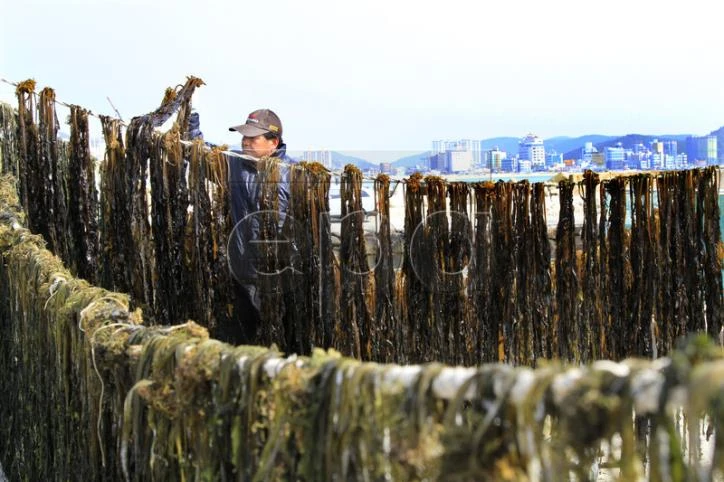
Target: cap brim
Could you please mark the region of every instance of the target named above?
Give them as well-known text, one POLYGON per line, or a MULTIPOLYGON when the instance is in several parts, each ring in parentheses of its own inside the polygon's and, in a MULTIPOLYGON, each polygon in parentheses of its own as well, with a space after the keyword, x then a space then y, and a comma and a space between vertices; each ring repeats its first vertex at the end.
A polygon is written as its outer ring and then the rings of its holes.
POLYGON ((264 134, 270 131, 258 127, 246 124, 235 126, 229 128, 229 131, 236 131, 247 137, 255 137, 264 134))

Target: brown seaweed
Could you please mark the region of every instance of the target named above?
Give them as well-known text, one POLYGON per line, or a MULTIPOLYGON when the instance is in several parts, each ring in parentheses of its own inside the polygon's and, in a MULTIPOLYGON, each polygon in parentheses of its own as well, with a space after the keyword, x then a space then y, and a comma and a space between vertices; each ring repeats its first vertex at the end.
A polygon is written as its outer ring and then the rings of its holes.
POLYGON ((533 365, 535 357, 533 350, 532 295, 532 285, 534 278, 534 264, 533 257, 535 253, 533 246, 534 238, 531 219, 531 187, 528 181, 521 181, 513 185, 513 255, 515 266, 515 273, 513 318, 515 325, 513 332, 513 339, 510 340, 513 363, 517 365, 533 365))
POLYGON ((33 202, 33 215, 42 234, 48 242, 49 249, 57 254, 63 259, 70 262, 70 255, 67 244, 69 239, 74 240, 75 238, 67 236, 66 226, 67 214, 65 208, 65 189, 63 175, 66 171, 59 167, 60 151, 64 147, 58 137, 59 124, 55 110, 55 92, 50 88, 46 87, 40 92, 38 106, 38 117, 39 147, 37 165, 40 171, 34 175, 46 181, 45 185, 33 202))
POLYGON ((347 165, 341 180, 340 191, 342 202, 342 223, 341 230, 344 234, 340 248, 340 323, 336 331, 336 346, 343 354, 366 360, 371 358, 372 347, 371 342, 373 318, 372 307, 368 304, 370 288, 370 271, 367 258, 367 251, 363 225, 365 215, 362 209, 361 199, 362 173, 356 166, 347 165))
POLYGON ((19 179, 18 151, 17 120, 17 112, 8 104, 4 103, 0 103, 0 160, 2 160, 0 167, 1 174, 10 174, 19 179))
POLYGON ((100 118, 106 148, 103 161, 100 165, 99 230, 99 268, 98 279, 100 284, 110 289, 125 292, 130 292, 130 280, 127 276, 127 267, 131 260, 128 257, 128 250, 123 246, 128 239, 123 228, 130 225, 130 200, 123 175, 126 171, 124 167, 125 151, 120 120, 105 116, 100 118))
MULTIPOLYGON (((35 122, 36 112, 34 92, 35 92, 35 80, 29 79, 19 84, 16 89, 16 93, 18 100, 17 122, 18 174, 18 190, 21 204, 28 215, 28 225, 33 232, 42 232, 36 220, 44 213, 38 213, 39 204, 35 204, 34 200, 39 199, 44 188, 43 178, 34 175, 42 170, 38 166, 39 130, 35 122)), ((47 227, 41 228, 47 233, 47 227)))
MULTIPOLYGON (((189 207, 189 196, 187 184, 188 166, 187 160, 189 151, 180 143, 181 133, 177 123, 170 131, 161 136, 156 137, 149 161, 151 228, 153 235, 153 256, 155 260, 152 270, 154 295, 153 306, 156 319, 163 324, 171 324, 175 320, 189 319, 192 306, 188 302, 188 292, 192 290, 184 255, 186 227, 189 207)), ((210 225, 210 219, 206 218, 202 221, 210 225)))
POLYGON ((415 230, 424 220, 424 210, 423 197, 425 193, 421 174, 415 173, 408 178, 405 188, 404 256, 403 256, 401 290, 401 316, 404 324, 403 331, 408 342, 401 347, 401 357, 410 362, 421 362, 425 348, 423 340, 428 338, 428 305, 426 301, 428 287, 424 283, 415 271, 416 263, 426 263, 420 252, 412 248, 412 241, 415 230))
POLYGON ((473 241, 472 226, 468 212, 469 198, 471 194, 468 183, 457 182, 448 184, 448 192, 450 200, 449 229, 448 239, 445 245, 444 300, 445 317, 449 320, 447 336, 448 344, 448 355, 445 359, 451 363, 469 365, 476 363, 476 332, 470 320, 470 314, 467 308, 468 302, 465 291, 465 280, 464 273, 469 264, 472 255, 473 241))
POLYGON ((490 316, 497 327, 497 332, 493 329, 490 334, 493 338, 496 348, 492 360, 512 363, 514 358, 513 345, 513 330, 514 326, 513 311, 514 268, 513 249, 513 184, 500 181, 495 184, 495 191, 492 207, 492 263, 490 276, 491 290, 490 316))
POLYGON ((492 291, 492 281, 491 277, 492 269, 492 205, 494 193, 494 185, 490 183, 479 183, 474 185, 475 208, 474 215, 475 222, 474 251, 471 260, 470 273, 468 277, 468 290, 471 294, 475 323, 476 357, 483 362, 497 361, 498 331, 499 320, 491 315, 492 291))
POLYGON ((581 361, 581 348, 586 345, 581 340, 581 327, 577 323, 579 312, 578 279, 576 275, 577 269, 577 262, 575 240, 575 223, 572 197, 574 185, 570 180, 560 182, 558 186, 560 205, 559 221, 556 231, 555 271, 556 307, 557 314, 556 325, 556 336, 557 354, 562 360, 581 361))
POLYGON ((626 271, 625 261, 628 257, 625 242, 625 218, 626 209, 625 192, 626 178, 616 178, 608 181, 604 186, 609 200, 608 215, 605 229, 606 243, 607 247, 605 251, 606 259, 601 261, 606 270, 606 276, 602 283, 606 291, 606 322, 607 330, 605 339, 608 347, 608 356, 612 359, 621 359, 627 356, 631 347, 630 326, 626 323, 627 287, 625 275, 626 271))
POLYGON ((579 327, 583 330, 588 330, 588 335, 584 340, 582 359, 587 360, 594 360, 603 358, 604 347, 602 346, 605 336, 603 327, 604 319, 604 314, 602 276, 598 230, 599 219, 597 204, 600 180, 598 174, 588 170, 584 172, 583 181, 581 185, 584 201, 583 224, 581 230, 581 246, 583 258, 580 275, 582 296, 579 327))
POLYGON ((544 183, 534 183, 531 201, 531 229, 533 258, 532 263, 531 309, 533 337, 533 346, 534 362, 540 359, 549 359, 554 356, 551 345, 554 338, 553 327, 553 293, 551 267, 551 249, 548 236, 545 187, 544 183))
POLYGON ((95 163, 89 152, 88 111, 78 106, 72 105, 70 118, 71 134, 67 172, 67 193, 68 227, 70 236, 74 239, 72 247, 69 251, 71 256, 70 268, 81 277, 93 283, 96 278, 98 255, 98 196, 95 178, 95 163))
POLYGON ((630 354, 637 354, 641 356, 653 356, 651 321, 654 314, 655 292, 655 264, 657 244, 656 233, 653 216, 652 191, 652 180, 647 174, 630 177, 631 219, 630 260, 632 275, 627 311, 630 318, 627 324, 632 327, 632 333, 634 349, 630 354))
POLYGON ((372 354, 372 359, 381 362, 394 362, 396 353, 396 348, 403 343, 400 321, 396 307, 394 262, 392 250, 392 245, 390 215, 390 180, 388 176, 380 173, 375 180, 375 190, 377 203, 376 208, 380 220, 377 234, 378 246, 378 254, 375 261, 374 271, 375 283, 375 315, 376 335, 373 339, 372 354))

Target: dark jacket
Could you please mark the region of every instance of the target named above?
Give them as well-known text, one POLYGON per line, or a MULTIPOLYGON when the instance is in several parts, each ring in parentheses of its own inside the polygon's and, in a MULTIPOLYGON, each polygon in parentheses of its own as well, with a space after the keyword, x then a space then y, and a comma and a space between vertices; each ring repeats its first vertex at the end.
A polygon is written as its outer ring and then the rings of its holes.
MULTIPOLYGON (((258 278, 255 266, 258 254, 253 242, 259 239, 259 218, 254 214, 260 211, 259 201, 261 190, 258 178, 257 161, 240 156, 242 152, 232 151, 239 156, 228 156, 228 168, 232 222, 234 229, 229 239, 229 257, 230 267, 235 278, 242 282, 251 282, 258 278)), ((274 156, 282 160, 280 176, 281 180, 277 187, 280 216, 280 227, 286 217, 290 194, 289 180, 290 176, 289 164, 294 162, 286 153, 286 145, 281 143, 274 156)))

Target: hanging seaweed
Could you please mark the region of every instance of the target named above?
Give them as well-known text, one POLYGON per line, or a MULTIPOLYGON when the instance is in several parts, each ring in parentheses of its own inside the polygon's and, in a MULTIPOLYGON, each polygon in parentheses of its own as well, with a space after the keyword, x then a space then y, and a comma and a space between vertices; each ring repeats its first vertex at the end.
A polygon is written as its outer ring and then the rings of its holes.
POLYGON ((492 315, 491 311, 492 295, 492 229, 492 207, 495 185, 491 183, 476 183, 474 187, 475 206, 474 217, 475 221, 474 248, 468 278, 468 292, 472 294, 472 299, 475 321, 474 328, 476 332, 477 359, 483 362, 497 361, 498 333, 498 324, 500 320, 492 315))
POLYGON ((69 251, 66 245, 68 236, 64 225, 67 218, 65 210, 65 195, 63 181, 60 175, 63 171, 58 169, 59 159, 59 145, 58 132, 59 126, 55 110, 55 92, 50 88, 46 87, 40 92, 38 107, 38 130, 39 134, 38 171, 32 174, 44 181, 44 188, 38 193, 39 197, 33 200, 37 225, 48 243, 49 249, 66 261, 70 262, 69 251))
POLYGON ((632 327, 634 350, 631 355, 650 357, 654 354, 652 344, 652 318, 654 314, 654 304, 656 296, 654 281, 656 277, 655 269, 656 249, 656 242, 651 191, 651 178, 647 175, 639 175, 629 178, 631 205, 631 234, 629 256, 632 274, 627 311, 629 318, 628 324, 632 327))
POLYGON ((700 171, 683 171, 679 173, 680 179, 679 193, 680 197, 680 211, 682 215, 682 231, 685 236, 683 240, 684 271, 688 311, 687 318, 686 332, 706 331, 705 311, 704 306, 703 272, 701 268, 703 261, 703 254, 700 239, 701 229, 703 225, 703 209, 697 202, 697 195, 696 190, 700 171))
POLYGON ((495 192, 492 207, 492 241, 491 292, 490 316, 494 324, 498 325, 497 333, 491 330, 491 334, 496 340, 495 361, 501 361, 512 364, 514 355, 513 348, 514 273, 515 265, 513 257, 513 207, 512 184, 500 181, 495 184, 495 192))
POLYGON ((189 171, 189 192, 192 211, 187 225, 185 257, 189 266, 189 278, 196 281, 192 284, 199 294, 201 302, 196 307, 196 311, 204 310, 193 319, 204 320, 210 331, 215 335, 221 331, 238 323, 237 316, 233 309, 234 289, 229 263, 230 256, 228 247, 229 237, 233 229, 228 198, 229 187, 228 158, 222 151, 224 147, 216 147, 208 151, 200 141, 196 141, 191 151, 189 171))
POLYGON ((257 165, 257 187, 259 194, 259 212, 254 215, 254 221, 258 226, 258 239, 254 238, 247 243, 256 260, 257 284, 261 301, 261 329, 259 333, 259 343, 268 346, 275 343, 284 350, 295 346, 295 327, 285 323, 284 316, 283 290, 284 286, 282 269, 288 265, 280 248, 279 233, 282 223, 279 207, 279 187, 282 175, 278 158, 262 158, 257 165))
POLYGON ((167 133, 156 137, 149 161, 149 173, 151 192, 151 228, 153 232, 153 253, 155 261, 152 274, 154 281, 154 311, 156 319, 163 324, 170 324, 177 320, 188 319, 190 310, 188 293, 192 290, 184 261, 184 236, 186 229, 186 221, 189 205, 189 196, 186 183, 187 175, 187 164, 183 146, 180 142, 181 133, 177 123, 173 128, 167 133))
POLYGON ((577 267, 577 261, 575 241, 575 225, 573 205, 573 193, 574 183, 570 180, 559 182, 558 187, 560 203, 559 221, 556 231, 555 275, 557 322, 556 336, 557 346, 557 354, 562 360, 581 361, 582 337, 581 328, 578 324, 579 309, 578 282, 576 277, 577 267))
POLYGON ((448 346, 447 351, 448 355, 444 360, 448 363, 471 365, 477 362, 476 352, 477 332, 471 325, 470 315, 467 309, 467 300, 465 290, 464 270, 468 267, 472 254, 473 233, 468 213, 468 199, 470 195, 469 184, 462 182, 456 182, 448 184, 448 191, 450 199, 450 218, 448 239, 444 247, 444 302, 445 316, 448 320, 448 346))
POLYGON ((68 225, 70 235, 74 238, 71 268, 78 276, 93 282, 96 276, 98 256, 98 197, 95 179, 95 163, 90 154, 88 139, 88 112, 80 107, 72 105, 70 118, 71 136, 69 148, 68 175, 68 225))
POLYGON ((200 78, 189 77, 184 85, 177 90, 168 88, 160 107, 151 113, 133 118, 129 123, 126 134, 126 159, 123 177, 126 187, 126 198, 131 201, 129 214, 130 226, 123 226, 128 238, 123 244, 125 251, 125 258, 129 260, 126 277, 130 282, 130 291, 136 301, 150 307, 154 307, 154 285, 155 259, 151 224, 149 222, 149 203, 148 198, 151 187, 148 182, 150 170, 149 159, 153 156, 155 128, 163 124, 181 106, 187 104, 196 88, 203 84, 200 78))
POLYGON ((373 341, 373 347, 372 360, 389 363, 396 360, 397 350, 404 342, 399 317, 396 309, 394 260, 393 259, 390 218, 390 178, 384 174, 379 174, 374 183, 376 202, 376 208, 379 218, 379 228, 377 233, 378 251, 374 272, 375 280, 374 286, 375 302, 375 320, 377 335, 373 341))
POLYGON ((337 347, 344 354, 367 360, 371 358, 373 330, 373 313, 369 303, 370 293, 370 272, 364 235, 364 216, 361 199, 362 173, 355 165, 347 164, 345 168, 340 185, 340 193, 342 200, 342 221, 341 230, 343 234, 340 249, 340 322, 336 333, 337 347))
MULTIPOLYGON (((190 100, 193 94, 198 87, 205 85, 202 79, 188 75, 186 82, 182 85, 178 85, 174 88, 167 88, 160 106, 154 111, 144 116, 154 127, 158 127, 165 123, 173 114, 183 107, 185 109, 190 106, 190 100)), ((186 122, 180 123, 180 127, 184 133, 188 131, 188 112, 182 111, 180 118, 186 122)))
POLYGON ((18 102, 18 120, 17 124, 18 132, 18 168, 19 184, 18 189, 21 203, 28 216, 28 226, 33 232, 42 233, 37 218, 43 214, 37 212, 39 206, 33 201, 41 198, 44 185, 39 183, 43 180, 34 174, 41 171, 38 164, 39 134, 35 119, 36 114, 34 98, 35 92, 35 80, 29 79, 18 84, 16 91, 18 102))
MULTIPOLYGON (((336 327, 338 323, 339 309, 339 267, 335 262, 332 246, 330 218, 325 213, 329 212, 330 172, 317 162, 306 165, 305 179, 308 186, 307 191, 310 223, 306 227, 311 230, 311 236, 295 237, 299 245, 307 247, 307 254, 301 251, 297 255, 303 272, 315 277, 313 283, 306 285, 312 287, 311 299, 313 307, 318 307, 314 314, 314 329, 312 338, 313 346, 320 347, 333 346, 336 327), (311 250, 319 251, 312 255, 311 250)), ((298 217, 294 225, 299 227, 298 217)))
POLYGON ((658 328, 662 338, 662 345, 667 348, 672 347, 676 340, 687 333, 688 307, 689 303, 685 283, 685 261, 683 233, 684 226, 682 216, 679 214, 682 206, 679 188, 682 180, 681 172, 661 173, 657 179, 657 188, 659 212, 659 251, 662 255, 660 262, 659 292, 661 295, 658 300, 657 317, 658 328))
POLYGON ((408 342, 401 347, 401 358, 410 362, 421 362, 425 353, 426 342, 430 337, 428 330, 428 318, 427 287, 420 276, 416 272, 416 266, 428 262, 420 251, 412 247, 413 236, 417 227, 423 223, 424 215, 424 203, 425 188, 422 182, 422 174, 414 173, 407 179, 405 194, 404 251, 402 270, 401 294, 399 298, 401 302, 401 318, 404 324, 403 331, 408 342))
POLYGON ((582 196, 584 201, 583 222, 581 233, 582 253, 583 257, 581 270, 577 276, 581 281, 581 289, 582 295, 579 322, 580 329, 589 333, 588 339, 583 340, 581 358, 586 361, 601 359, 603 351, 602 344, 605 338, 603 327, 604 310, 602 293, 603 289, 600 259, 598 228, 599 222, 597 204, 599 180, 599 175, 587 169, 583 175, 583 180, 579 187, 583 191, 582 196))
POLYGON ((123 230, 123 226, 130 226, 129 209, 131 202, 126 188, 123 176, 125 172, 124 166, 125 152, 121 130, 121 121, 107 116, 100 116, 100 120, 106 148, 103 161, 100 165, 99 232, 99 266, 98 279, 100 284, 109 289, 125 292, 130 292, 130 279, 126 279, 126 268, 131 261, 127 257, 128 251, 123 244, 128 238, 123 230))
MULTIPOLYGON (((218 312, 214 311, 213 300, 214 285, 212 281, 215 240, 213 238, 212 200, 209 191, 209 174, 211 170, 209 157, 205 156, 203 143, 199 140, 190 147, 188 162, 188 203, 189 209, 188 216, 185 222, 184 244, 182 253, 189 279, 195 281, 188 284, 189 292, 192 293, 191 299, 196 300, 195 306, 190 306, 190 315, 208 328, 211 333, 215 334, 218 327, 215 318, 216 313, 222 316, 228 311, 223 309, 218 312)), ((222 184, 219 189, 225 189, 225 178, 219 180, 222 184)))
POLYGON ((603 283, 608 292, 606 299, 608 329, 606 338, 609 349, 608 355, 613 359, 621 359, 627 356, 632 348, 630 328, 626 323, 627 289, 625 274, 627 270, 626 261, 628 257, 626 250, 625 235, 626 199, 626 180, 622 178, 614 178, 605 183, 605 188, 610 200, 606 230, 606 272, 607 276, 603 283))
POLYGON ((446 360, 450 356, 451 334, 451 317, 448 317, 446 311, 451 308, 449 301, 450 279, 448 275, 448 256, 449 230, 446 197, 447 192, 446 183, 442 178, 435 176, 426 176, 424 181, 427 189, 427 215, 422 224, 417 228, 411 248, 417 255, 416 272, 425 285, 426 301, 429 305, 427 322, 429 326, 426 330, 431 336, 424 341, 429 361, 438 360, 446 360))
POLYGON ((611 320, 609 314, 609 308, 611 301, 610 278, 609 272, 608 225, 608 203, 609 201, 607 183, 603 182, 599 185, 598 192, 598 205, 600 210, 598 222, 598 243, 599 249, 598 264, 600 272, 600 282, 601 288, 599 295, 601 300, 602 312, 601 330, 602 334, 601 338, 598 342, 601 347, 601 359, 612 359, 611 345, 607 342, 612 334, 611 329, 611 320))
POLYGON ((128 218, 130 225, 122 228, 127 238, 122 245, 125 252, 124 258, 129 261, 126 267, 130 293, 135 300, 141 305, 149 308, 148 312, 152 314, 152 280, 151 276, 153 260, 151 230, 149 222, 149 211, 147 199, 148 191, 148 161, 153 141, 153 125, 141 116, 131 120, 126 131, 126 159, 124 164, 125 170, 122 177, 126 185, 126 199, 130 200, 128 218))
POLYGON ((720 171, 715 167, 708 167, 701 172, 699 184, 697 190, 699 209, 702 213, 701 239, 702 239, 704 252, 701 256, 704 273, 706 320, 707 331, 712 338, 718 337, 722 329, 722 266, 717 251, 721 241, 719 201, 720 171))
POLYGON ((535 357, 534 362, 540 358, 552 358, 554 354, 550 345, 555 337, 553 330, 553 294, 551 268, 551 254, 546 215, 546 196, 544 183, 534 183, 530 209, 531 215, 532 274, 531 299, 532 310, 533 352, 535 357))
MULTIPOLYGON (((336 262, 332 245, 331 226, 330 217, 322 213, 328 213, 330 208, 329 204, 330 176, 327 171, 321 172, 321 166, 313 168, 311 174, 313 181, 311 192, 313 205, 318 203, 320 211, 317 224, 312 226, 313 231, 312 242, 315 248, 319 250, 319 258, 318 262, 308 261, 314 268, 319 270, 319 286, 314 295, 316 310, 317 340, 314 346, 323 347, 335 346, 334 339, 339 321, 340 307, 339 266, 336 262)), ((311 213, 317 215, 316 210, 312 208, 311 213)))
POLYGON ((10 105, 0 101, 0 160, 2 160, 2 164, 0 164, 0 172, 3 174, 11 174, 17 179, 19 176, 17 136, 17 113, 10 105))
MULTIPOLYGON (((629 177, 629 188, 631 211, 631 228, 629 256, 631 273, 630 289, 628 295, 627 323, 631 326, 634 351, 630 354, 651 358, 656 356, 657 351, 654 347, 653 327, 654 305, 656 296, 654 281, 656 277, 655 264, 657 244, 656 239, 656 229, 653 216, 651 176, 642 174, 629 177)), ((636 443, 639 457, 645 462, 649 452, 649 442, 653 420, 649 417, 636 414, 634 418, 634 429, 636 436, 636 443)))
POLYGON ((655 309, 655 327, 656 339, 653 344, 660 354, 665 354, 672 341, 673 331, 675 326, 674 315, 674 306, 675 294, 672 289, 674 285, 673 278, 672 236, 674 229, 674 212, 672 173, 664 172, 656 175, 656 194, 657 208, 656 212, 658 233, 657 237, 659 258, 657 265, 657 295, 655 309))
POLYGON ((531 188, 528 181, 522 181, 514 184, 512 194, 513 198, 512 241, 513 257, 515 265, 514 280, 514 305, 512 314, 514 326, 511 343, 512 361, 517 365, 534 365, 533 342, 532 307, 531 303, 534 262, 533 236, 531 224, 531 188))
POLYGON ((327 201, 329 189, 330 173, 319 163, 301 163, 293 166, 283 166, 285 176, 289 178, 291 187, 288 212, 282 228, 281 245, 286 265, 282 277, 285 306, 295 307, 286 311, 284 325, 289 327, 288 346, 291 351, 307 354, 315 347, 332 345, 334 336, 335 276, 331 246, 327 201))

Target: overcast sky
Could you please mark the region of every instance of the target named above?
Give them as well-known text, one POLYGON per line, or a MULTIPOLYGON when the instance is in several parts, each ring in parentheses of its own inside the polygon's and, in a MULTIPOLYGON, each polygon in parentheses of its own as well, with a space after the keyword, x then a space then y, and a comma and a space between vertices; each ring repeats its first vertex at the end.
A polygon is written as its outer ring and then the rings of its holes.
MULTIPOLYGON (((84 106, 96 113, 113 114, 108 96, 125 119, 156 109, 166 87, 182 83, 191 74, 207 82, 193 98, 206 139, 215 142, 239 142, 226 128, 244 121, 249 111, 266 106, 281 115, 289 149, 324 148, 349 151, 374 150, 419 151, 429 149, 432 139, 522 136, 530 132, 546 137, 590 134, 704 134, 724 125, 724 30, 710 0, 680 2, 627 0, 587 1, 583 0, 407 1, 381 0, 347 1, 173 1, 53 0, 0 0, 0 77, 15 82, 34 77, 40 88, 53 87, 59 100, 84 106)), ((0 100, 15 102, 12 88, 0 83, 0 100)))

